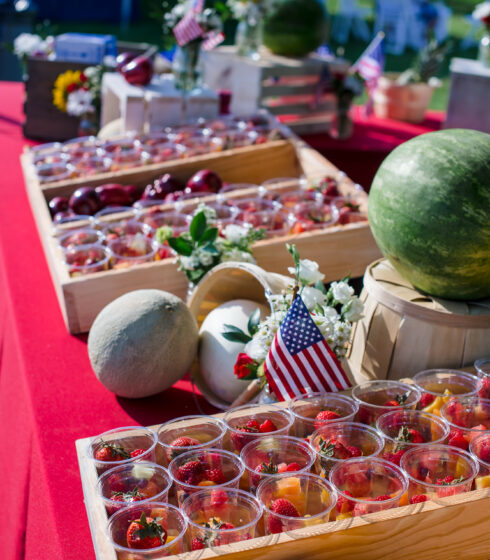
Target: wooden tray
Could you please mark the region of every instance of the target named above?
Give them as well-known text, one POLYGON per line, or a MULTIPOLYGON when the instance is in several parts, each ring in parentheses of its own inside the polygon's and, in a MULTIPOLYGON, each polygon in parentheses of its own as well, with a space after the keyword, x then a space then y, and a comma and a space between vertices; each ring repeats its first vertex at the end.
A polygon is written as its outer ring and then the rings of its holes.
MULTIPOLYGON (((176 560, 193 560, 219 557, 224 560, 296 560, 303 558, 310 560, 321 560, 328 558, 339 560, 414 560, 418 559, 447 560, 459 559, 488 560, 490 548, 490 489, 483 489, 424 503, 411 505, 340 521, 331 522, 306 530, 302 529, 276 535, 258 538, 229 545, 170 556, 176 560)), ((105 534, 107 516, 104 505, 95 494, 97 475, 95 466, 87 457, 87 449, 91 438, 76 440, 76 445, 86 508, 97 560, 117 560, 116 554, 105 534)), ((158 425, 149 427, 157 430, 158 425)))
MULTIPOLYGON (((140 265, 124 270, 111 270, 71 279, 63 262, 53 232, 53 226, 47 203, 53 196, 70 196, 79 185, 98 185, 109 181, 135 184, 143 186, 164 172, 169 172, 186 181, 195 171, 207 167, 220 174, 224 181, 258 183, 275 177, 298 177, 303 174, 310 178, 314 178, 338 174, 339 170, 317 152, 299 140, 293 138, 257 146, 241 148, 207 156, 200 156, 162 165, 156 164, 136 170, 119 171, 108 177, 104 175, 41 186, 36 177, 30 153, 22 154, 21 159, 27 191, 65 322, 70 333, 86 332, 102 308, 116 298, 132 290, 152 288, 169 291, 185 299, 187 291, 187 281, 183 272, 178 271, 174 258, 140 265)), ((259 265, 272 272, 286 273, 290 262, 290 256, 285 247, 285 242, 296 242, 302 258, 317 260, 328 281, 338 280, 348 274, 354 277, 362 275, 367 265, 381 256, 366 221, 330 228, 326 230, 260 241, 254 247, 254 254, 259 265)), ((360 190, 346 177, 338 188, 344 194, 356 192, 363 208, 367 210, 367 195, 360 190)), ((243 194, 236 191, 224 195, 230 198, 243 194)), ((275 188, 280 189, 292 188, 286 184, 275 188)))

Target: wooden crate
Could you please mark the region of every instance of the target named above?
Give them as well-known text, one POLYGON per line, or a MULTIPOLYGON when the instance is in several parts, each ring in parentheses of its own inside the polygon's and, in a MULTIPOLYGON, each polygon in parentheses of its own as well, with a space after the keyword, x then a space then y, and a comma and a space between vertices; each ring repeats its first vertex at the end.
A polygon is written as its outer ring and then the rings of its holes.
POLYGON ((273 55, 264 49, 259 60, 253 60, 238 56, 234 47, 220 47, 206 54, 204 66, 206 84, 214 90, 229 89, 232 93, 231 109, 233 113, 241 114, 253 112, 259 107, 265 108, 278 117, 288 116, 287 123, 297 134, 329 131, 331 121, 337 112, 337 100, 333 93, 318 93, 319 81, 325 72, 347 73, 348 67, 347 61, 335 58, 327 59, 313 54, 303 58, 292 58, 273 55))
MULTIPOLYGON (((53 235, 53 227, 47 203, 54 196, 68 196, 80 185, 98 185, 109 181, 144 185, 165 172, 171 172, 180 179, 188 179, 192 173, 204 167, 209 168, 220 174, 224 181, 260 183, 275 177, 298 177, 303 174, 311 178, 337 174, 339 170, 317 152, 299 140, 283 140, 257 146, 247 147, 211 155, 185 159, 171 163, 150 165, 138 170, 126 170, 111 174, 110 179, 104 175, 41 186, 37 180, 29 151, 21 157, 28 194, 64 318, 70 333, 86 332, 102 308, 116 298, 132 290, 150 288, 169 291, 185 299, 187 291, 187 282, 184 272, 178 271, 174 258, 122 270, 111 270, 70 279, 66 266, 62 262, 59 248, 53 235)), ((318 231, 260 241, 254 247, 254 254, 259 265, 272 272, 286 273, 291 258, 285 247, 285 241, 296 243, 302 257, 317 260, 326 275, 326 281, 337 280, 349 273, 354 277, 362 275, 367 265, 381 256, 366 221, 318 231)), ((352 181, 346 178, 340 183, 340 190, 344 195, 357 190, 352 181)), ((367 210, 367 196, 363 191, 359 193, 363 206, 367 210)), ((236 191, 225 195, 230 198, 243 194, 236 191)), ((289 187, 278 185, 278 189, 289 187)))
MULTIPOLYGON (((411 505, 340 521, 331 522, 306 530, 299 530, 258 538, 229 545, 170 556, 176 560, 193 560, 219 557, 224 560, 297 560, 302 557, 311 560, 321 560, 328 558, 339 560, 416 560, 420 559, 443 560, 488 560, 490 548, 490 489, 483 489, 423 503, 411 505)), ((95 487, 97 476, 95 465, 86 455, 91 438, 76 440, 76 445, 86 508, 97 560, 117 560, 116 554, 105 534, 107 516, 104 505, 96 496, 95 487)), ((149 427, 157 430, 158 425, 149 427)))

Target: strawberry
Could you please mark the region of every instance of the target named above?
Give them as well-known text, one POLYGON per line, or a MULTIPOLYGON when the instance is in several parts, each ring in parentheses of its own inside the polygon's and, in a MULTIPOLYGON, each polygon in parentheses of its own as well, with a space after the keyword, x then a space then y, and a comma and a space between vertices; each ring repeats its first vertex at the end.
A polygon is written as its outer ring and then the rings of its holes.
POLYGON ((464 450, 468 450, 469 445, 462 431, 456 429, 452 429, 449 435, 448 444, 451 446, 457 447, 464 450))
POLYGON ((266 419, 259 427, 259 431, 262 433, 267 433, 275 431, 278 429, 276 425, 269 419, 266 419))
POLYGON ((223 490, 213 490, 211 494, 211 501, 210 499, 211 506, 216 507, 220 507, 228 503, 228 498, 227 493, 223 490))
POLYGON ((200 550, 204 549, 206 545, 205 544, 203 539, 199 537, 195 537, 192 539, 191 546, 191 550, 200 550))
POLYGON ((123 477, 117 474, 113 474, 108 478, 107 483, 111 491, 111 493, 114 492, 124 492, 126 488, 126 485, 124 480, 123 477))
POLYGON ((159 522, 162 518, 147 518, 143 511, 139 520, 133 520, 128 527, 126 538, 128 547, 135 549, 149 549, 158 547, 164 545, 167 539, 167 531, 161 526, 159 522))
POLYGON ((121 461, 122 460, 129 459, 131 456, 123 447, 116 444, 103 443, 96 452, 94 456, 96 460, 103 462, 121 461))
MULTIPOLYGON (((395 439, 399 442, 408 442, 414 444, 424 443, 424 439, 422 435, 418 431, 413 428, 409 428, 408 426, 401 426, 399 430, 398 434, 395 439)), ((401 445, 397 445, 396 451, 398 447, 404 447, 401 445)))
POLYGON ((255 433, 255 434, 259 433, 259 429, 253 427, 249 427, 245 425, 246 426, 239 426, 234 429, 238 431, 232 432, 230 436, 231 443, 232 443, 236 451, 240 451, 252 438, 246 434, 249 433, 255 433))
POLYGON ((481 387, 479 391, 479 394, 480 398, 489 399, 490 399, 490 376, 486 376, 484 377, 483 377, 481 381, 482 381, 481 387))
POLYGON ((441 498, 457 494, 459 489, 454 487, 456 485, 464 481, 464 477, 462 476, 456 479, 451 475, 447 475, 446 477, 436 480, 435 484, 443 487, 437 491, 437 496, 441 498))
POLYGON ((295 472, 301 470, 302 467, 296 462, 292 462, 294 463, 289 463, 286 468, 286 472, 295 472))
MULTIPOLYGON (((368 495, 371 489, 372 483, 369 476, 366 472, 353 472, 345 476, 345 482, 346 490, 353 492, 354 496, 363 496, 368 495)), ((347 493, 344 489, 343 493, 347 493)))
POLYGON ((390 500, 391 498, 391 496, 387 495, 382 495, 375 497, 373 501, 383 501, 390 500))
POLYGON ((219 468, 215 468, 213 469, 209 469, 205 470, 204 475, 204 480, 207 480, 212 482, 217 485, 226 483, 227 481, 226 477, 224 476, 223 471, 219 468))
POLYGON ((195 461, 190 461, 181 466, 177 469, 176 478, 180 481, 187 484, 194 485, 198 485, 203 479, 203 471, 201 462, 197 460, 193 460, 195 461))
POLYGON ((351 457, 351 454, 341 442, 334 439, 327 441, 320 437, 319 444, 319 454, 327 458, 346 459, 351 457))
POLYGON ((145 453, 146 450, 142 449, 136 449, 131 452, 130 455, 132 458, 136 457, 144 453, 145 453))
POLYGON ((434 401, 436 397, 435 396, 428 393, 423 393, 419 402, 419 406, 423 409, 430 405, 434 401))
MULTIPOLYGON (((277 466, 271 461, 268 463, 262 463, 256 466, 254 470, 258 473, 263 474, 276 474, 280 471, 278 471, 278 466, 277 466)), ((253 486, 257 486, 262 478, 260 475, 252 475, 251 480, 253 486)))
POLYGON ((410 498, 410 504, 413 504, 422 503, 428 500, 429 499, 427 495, 423 494, 419 494, 421 495, 415 495, 410 498))
POLYGON ((393 463, 399 466, 400 464, 401 458, 407 450, 405 449, 400 449, 393 453, 387 452, 383 454, 383 459, 393 463))
POLYGON ((466 412, 461 402, 456 398, 451 398, 447 404, 445 409, 445 413, 450 422, 459 426, 464 427, 466 426, 467 420, 466 416, 467 416, 466 412))
POLYGON ((351 457, 357 457, 362 456, 362 450, 359 448, 355 446, 346 446, 347 451, 349 452, 351 457))
POLYGON ((234 525, 228 522, 224 522, 219 519, 220 518, 212 517, 206 522, 204 526, 209 529, 218 530, 228 530, 233 529, 236 527, 234 525))
MULTIPOLYGON (((170 445, 171 448, 186 447, 196 446, 202 444, 197 439, 183 436, 172 441, 170 445)), ((169 462, 180 454, 181 452, 175 449, 169 449, 167 452, 167 458, 169 462)), ((182 453, 186 451, 188 450, 182 450, 182 453)))
POLYGON ((260 431, 260 423, 253 419, 247 422, 246 427, 251 429, 255 431, 260 431))
POLYGON ((406 401, 410 395, 410 392, 406 392, 405 394, 401 395, 397 394, 394 398, 389 400, 385 402, 382 406, 389 407, 399 407, 405 404, 406 401))
POLYGON ((341 418, 340 414, 334 411, 329 410, 325 410, 319 412, 316 416, 314 425, 316 430, 320 429, 326 422, 332 421, 341 418))
POLYGON ((278 464, 277 468, 277 472, 280 473, 286 472, 288 467, 288 464, 283 462, 283 463, 278 464))
MULTIPOLYGON (((270 510, 274 513, 290 517, 299 517, 299 514, 295 506, 288 500, 283 498, 280 498, 273 501, 270 506, 270 510)), ((272 514, 268 516, 267 525, 268 531, 273 534, 279 533, 283 531, 283 523, 281 519, 277 517, 272 514)))
POLYGON ((111 493, 110 498, 112 501, 127 502, 129 503, 144 500, 145 496, 139 492, 138 487, 136 487, 132 491, 124 492, 116 491, 111 493))
POLYGON ((389 401, 384 402, 382 406, 387 407, 398 407, 401 405, 395 400, 389 400, 389 401))
MULTIPOLYGON (((439 485, 449 485, 453 484, 455 480, 454 476, 450 475, 445 476, 447 477, 441 478, 436 480, 436 484, 439 485)), ((461 481, 457 479, 456 483, 461 481)))
MULTIPOLYGON (((351 501, 342 496, 340 494, 337 500, 337 511, 339 514, 342 513, 347 513, 353 510, 354 506, 354 502, 351 501)), ((347 490, 346 490, 342 492, 348 496, 353 497, 352 493, 347 490)))
POLYGON ((481 438, 479 448, 475 450, 477 457, 486 463, 490 463, 490 435, 481 438))

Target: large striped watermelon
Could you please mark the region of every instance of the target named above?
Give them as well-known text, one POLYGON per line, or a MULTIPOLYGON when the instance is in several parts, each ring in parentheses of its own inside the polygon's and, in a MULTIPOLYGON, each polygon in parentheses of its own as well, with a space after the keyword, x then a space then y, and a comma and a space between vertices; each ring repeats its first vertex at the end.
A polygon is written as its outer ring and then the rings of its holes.
POLYGON ((381 250, 397 270, 417 288, 432 295, 448 299, 465 300, 490 297, 490 135, 473 130, 451 129, 419 136, 399 146, 384 160, 375 177, 369 194, 369 222, 375 238, 381 250))

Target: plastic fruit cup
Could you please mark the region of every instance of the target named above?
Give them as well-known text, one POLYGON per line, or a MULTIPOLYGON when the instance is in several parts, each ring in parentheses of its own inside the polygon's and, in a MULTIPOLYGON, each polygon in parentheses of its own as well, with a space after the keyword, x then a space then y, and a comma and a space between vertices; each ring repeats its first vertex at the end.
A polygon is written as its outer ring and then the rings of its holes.
POLYGON ((87 176, 107 172, 111 168, 112 162, 110 157, 94 155, 90 157, 85 157, 78 159, 74 159, 70 162, 73 166, 75 173, 79 176, 87 176))
POLYGON ((431 369, 417 373, 413 378, 415 384, 422 394, 418 407, 424 411, 436 414, 440 414, 440 410, 447 401, 451 395, 468 396, 477 395, 481 385, 481 380, 477 377, 468 373, 457 370, 445 369, 431 369))
POLYGON ((162 132, 154 132, 142 135, 141 135, 136 138, 133 144, 138 147, 152 146, 156 146, 169 143, 169 134, 162 132))
POLYGON ((313 433, 310 437, 310 442, 316 454, 315 469, 318 474, 326 478, 333 467, 337 464, 347 459, 354 458, 359 456, 366 457, 378 456, 383 448, 384 443, 383 439, 377 431, 372 427, 357 423, 351 422, 333 422, 324 425, 313 433))
POLYGON ((338 500, 336 506, 336 520, 344 519, 386 510, 404 505, 402 501, 408 489, 408 478, 401 468, 391 463, 375 457, 369 458, 358 458, 340 462, 334 466, 330 472, 329 480, 338 492, 338 500))
POLYGON ((362 423, 374 426, 378 417, 387 412, 392 411, 395 402, 399 403, 397 408, 407 409, 411 409, 415 408, 420 399, 420 391, 414 386, 395 381, 387 380, 374 380, 355 386, 352 391, 352 396, 358 404, 359 408, 357 416, 357 420, 362 423))
POLYGON ((475 479, 475 489, 490 488, 490 433, 484 433, 472 439, 470 445, 470 452, 477 461, 479 466, 479 471, 477 476, 475 479))
POLYGON ((99 244, 91 244, 87 245, 81 245, 64 250, 64 257, 70 276, 73 277, 104 271, 109 269, 110 259, 111 255, 107 248, 99 244))
POLYGON ((46 164, 41 165, 36 168, 37 175, 41 183, 53 182, 66 180, 72 178, 74 175, 74 167, 67 163, 61 162, 60 163, 46 164))
POLYGON ((249 494, 240 490, 232 489, 219 489, 207 488, 190 495, 183 503, 181 509, 188 521, 188 532, 192 550, 198 550, 208 547, 212 548, 254 538, 256 534, 257 524, 262 515, 262 507, 258 500, 249 494), (230 525, 221 528, 224 523, 230 525))
POLYGON ((202 136, 204 137, 193 137, 184 139, 177 145, 182 157, 192 157, 220 151, 224 149, 225 143, 222 138, 216 137, 211 138, 202 136))
POLYGON ((158 163, 181 158, 183 154, 184 149, 181 145, 177 145, 171 142, 149 145, 142 145, 142 160, 147 163, 158 163))
POLYGON ((288 435, 293 422, 292 416, 288 410, 273 404, 260 404, 255 405, 244 405, 231 409, 224 415, 223 420, 227 428, 227 432, 225 440, 224 447, 236 453, 240 453, 244 446, 251 441, 265 436, 276 435, 288 435), (255 429, 247 428, 247 424, 251 421, 255 421, 265 430, 271 428, 271 431, 258 431, 255 429), (268 425, 271 421, 272 426, 268 425))
POLYGON ((288 436, 270 436, 251 441, 242 449, 240 456, 245 466, 246 478, 243 482, 243 488, 255 493, 258 485, 264 478, 277 476, 283 472, 291 465, 291 472, 309 472, 315 461, 315 452, 309 444, 301 439, 288 436), (256 469, 262 465, 264 471, 259 473, 256 469))
POLYGON ((183 552, 185 547, 185 536, 187 529, 187 521, 183 514, 174 506, 161 502, 151 502, 144 505, 135 504, 120 510, 109 519, 107 526, 107 533, 110 541, 115 550, 118 560, 156 560, 183 552), (139 521, 142 514, 153 519, 160 518, 158 522, 164 528, 166 535, 166 543, 155 548, 143 549, 128 548, 127 534, 130 524, 134 521, 139 521))
POLYGON ((379 417, 376 423, 376 428, 384 439, 385 443, 382 455, 382 458, 398 465, 404 453, 416 446, 422 446, 431 444, 446 443, 449 432, 449 426, 444 420, 435 415, 415 410, 394 410, 384 414, 379 417))
POLYGON ((481 379, 482 383, 481 387, 479 391, 479 395, 481 398, 490 399, 490 357, 486 357, 475 361, 474 366, 476 370, 477 374, 481 379))
POLYGON ((122 508, 137 502, 141 505, 154 501, 167 503, 168 499, 168 493, 172 483, 171 479, 166 469, 154 463, 146 462, 139 462, 115 467, 103 473, 97 481, 96 492, 105 505, 108 515, 111 515, 122 508))
POLYGON ((441 417, 449 424, 450 429, 449 440, 449 444, 467 450, 472 439, 477 436, 487 431, 490 435, 490 400, 486 399, 481 399, 478 397, 452 397, 442 407, 440 413, 441 417))
MULTIPOLYGON (((207 222, 210 223, 218 221, 230 219, 234 218, 237 212, 236 208, 215 202, 204 202, 203 204, 213 210, 213 215, 215 215, 217 219, 210 219, 208 218, 207 222)), ((193 216, 197 214, 202 209, 198 207, 200 203, 196 203, 192 204, 185 204, 182 209, 182 211, 189 215, 193 216)), ((178 207, 178 204, 175 206, 178 207)))
POLYGON ((85 215, 70 215, 65 217, 60 218, 56 218, 53 223, 54 223, 53 232, 54 236, 58 237, 64 235, 69 231, 81 229, 96 229, 96 222, 93 216, 85 215))
POLYGON ((124 152, 129 152, 134 150, 136 145, 134 136, 130 134, 130 135, 114 140, 103 142, 102 146, 105 151, 110 154, 116 154, 118 155, 124 152))
POLYGON ((289 404, 289 409, 292 414, 294 419, 293 434, 301 439, 310 436, 314 431, 331 422, 352 422, 358 410, 358 405, 350 397, 336 394, 312 393, 311 395, 295 397, 289 404), (328 411, 333 414, 323 414, 317 418, 318 414, 328 411))
POLYGON ((337 493, 331 484, 321 477, 308 473, 284 473, 277 476, 264 479, 257 488, 257 497, 264 507, 264 524, 266 534, 272 534, 315 526, 328 522, 331 512, 337 501, 337 493), (283 515, 280 510, 275 512, 279 505, 278 500, 287 500, 296 510, 299 516, 283 515))
POLYGON ((103 228, 102 232, 107 242, 125 235, 133 235, 138 233, 143 234, 149 238, 153 237, 154 232, 150 226, 141 223, 134 220, 122 220, 111 223, 103 228))
POLYGON ((174 235, 178 235, 189 230, 189 217, 186 215, 179 212, 151 212, 144 213, 138 216, 138 220, 142 223, 146 224, 156 230, 161 227, 166 226, 171 227, 174 235))
POLYGON ((322 204, 323 199, 322 194, 316 191, 301 189, 302 190, 297 190, 289 191, 278 195, 278 200, 284 207, 289 209, 293 209, 297 204, 305 202, 316 202, 318 201, 322 204))
POLYGON ((108 244, 111 254, 112 265, 114 269, 128 268, 137 265, 150 262, 155 260, 155 255, 158 247, 157 242, 150 239, 143 234, 138 233, 133 235, 127 235, 111 240, 108 244))
POLYGON ((159 443, 157 450, 157 454, 158 462, 166 466, 175 458, 181 454, 198 449, 221 448, 226 431, 226 425, 220 420, 210 416, 193 415, 181 417, 164 423, 159 427, 157 434, 159 443), (192 441, 185 441, 185 438, 192 441))
POLYGON ((238 209, 238 213, 245 216, 249 215, 254 216, 252 215, 258 212, 265 212, 263 211, 271 212, 276 211, 282 207, 278 202, 268 200, 261 197, 247 197, 233 200, 232 205, 238 209))
POLYGON ((408 495, 410 503, 420 503, 429 499, 443 498, 470 491, 474 480, 479 470, 477 462, 468 452, 458 448, 439 444, 435 445, 418 446, 406 452, 401 459, 401 467, 407 474, 409 481, 408 495))
POLYGON ((234 454, 220 449, 200 449, 180 454, 170 462, 168 469, 174 483, 175 491, 179 506, 190 495, 206 487, 211 487, 215 489, 232 488, 238 488, 240 480, 244 472, 244 466, 240 458, 234 454), (193 463, 196 467, 188 482, 182 480, 182 470, 186 471, 188 463, 193 463))
POLYGON ((110 169, 114 171, 122 169, 126 169, 142 165, 144 161, 142 154, 140 150, 135 148, 131 150, 123 150, 114 152, 111 154, 112 160, 110 169))
POLYGON ((94 244, 96 243, 100 244, 104 241, 104 236, 101 232, 94 229, 87 228, 68 232, 61 236, 58 240, 60 246, 65 249, 70 249, 82 245, 94 244))
POLYGON ((291 213, 295 221, 299 221, 303 224, 305 232, 306 231, 321 229, 332 226, 338 221, 338 211, 328 204, 324 204, 321 200, 311 200, 298 203, 291 207, 290 206, 291 213))
POLYGON ((63 143, 61 147, 62 151, 72 154, 76 157, 77 151, 84 150, 84 148, 90 148, 92 149, 100 147, 100 143, 99 139, 95 136, 86 136, 84 137, 79 137, 68 140, 63 143))
POLYGON ((157 443, 157 434, 148 428, 130 426, 107 431, 93 438, 88 447, 88 456, 90 460, 94 462, 99 475, 108 470, 114 467, 131 463, 144 461, 155 462, 155 451, 157 443), (101 460, 100 455, 106 447, 110 453, 104 452, 104 459, 101 460))
POLYGON ((286 235, 289 233, 290 227, 288 220, 288 214, 280 210, 271 211, 267 210, 266 211, 252 212, 240 212, 237 217, 247 223, 255 229, 265 229, 268 238, 286 235))

